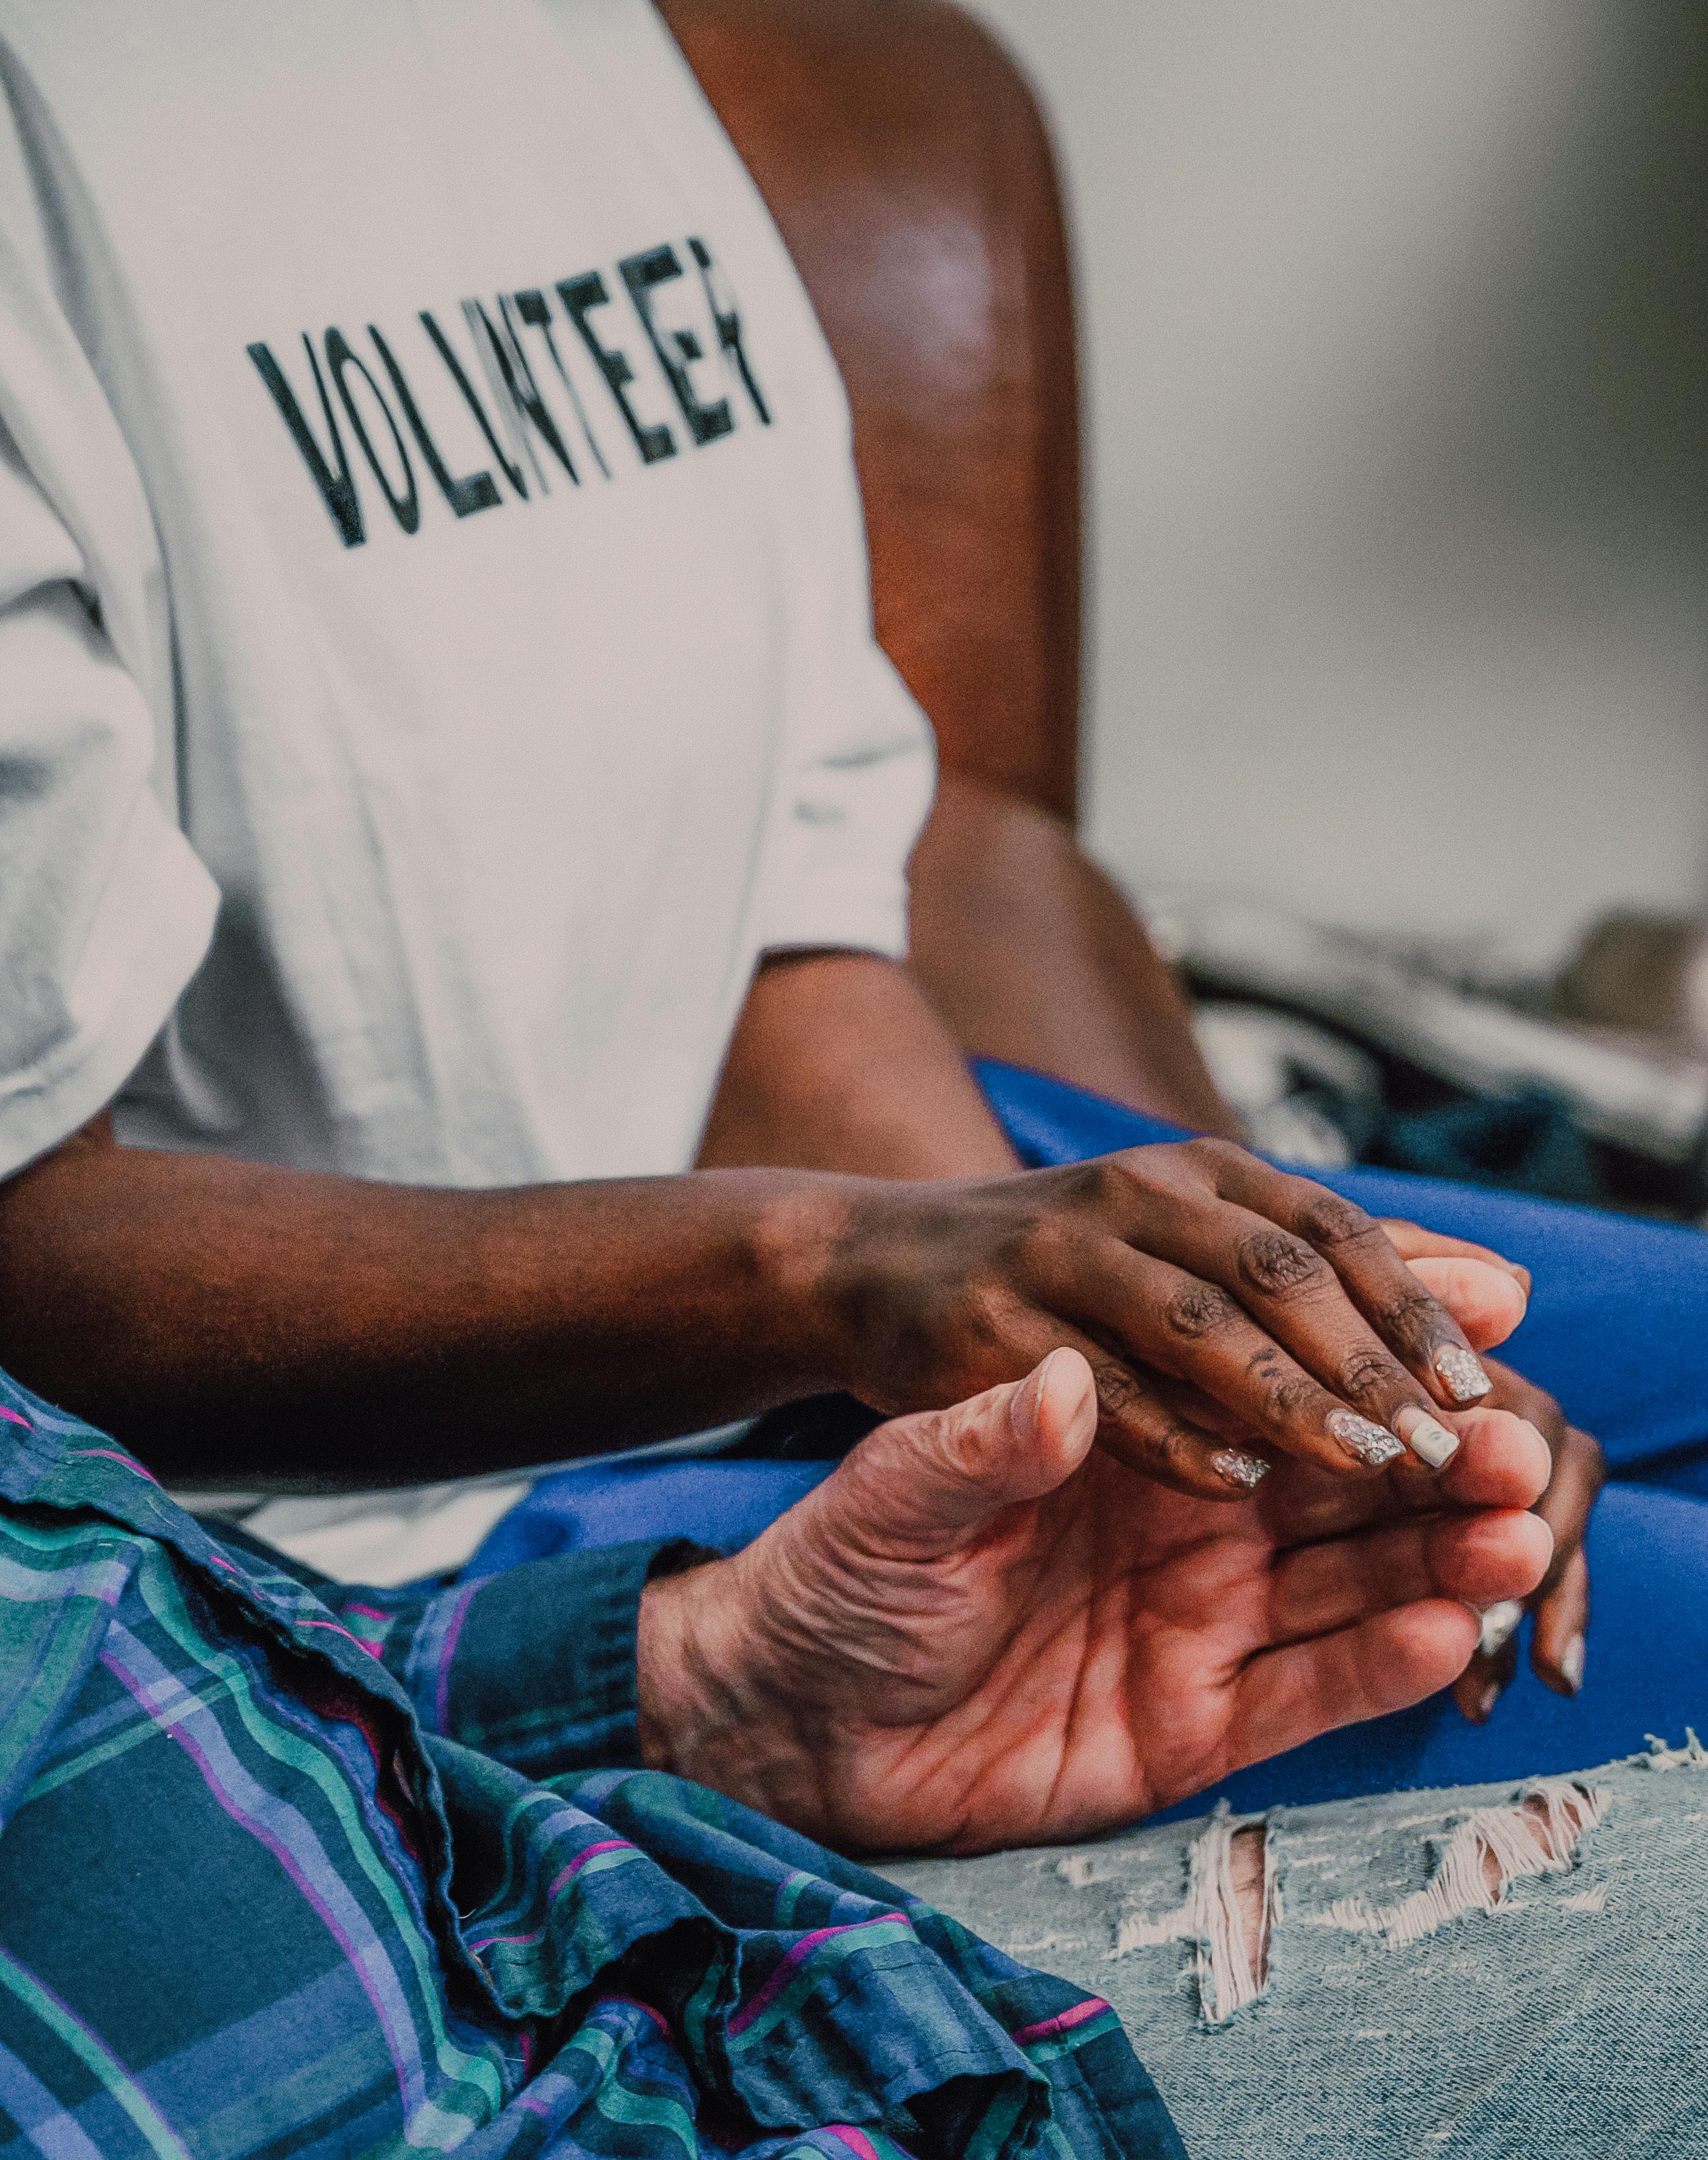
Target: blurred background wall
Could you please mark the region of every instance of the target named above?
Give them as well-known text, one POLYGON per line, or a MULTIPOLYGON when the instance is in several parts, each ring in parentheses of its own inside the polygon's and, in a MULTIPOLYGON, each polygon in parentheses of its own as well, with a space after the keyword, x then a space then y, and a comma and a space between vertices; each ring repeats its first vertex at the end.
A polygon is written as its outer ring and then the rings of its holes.
POLYGON ((1093 560, 1090 831, 1100 854, 1129 880, 1215 884, 1344 923, 1450 932, 1487 927, 1545 942, 1616 900, 1696 906, 1708 892, 1708 4, 1682 0, 976 0, 1033 74, 1053 114, 1077 222, 1088 377, 1093 560))

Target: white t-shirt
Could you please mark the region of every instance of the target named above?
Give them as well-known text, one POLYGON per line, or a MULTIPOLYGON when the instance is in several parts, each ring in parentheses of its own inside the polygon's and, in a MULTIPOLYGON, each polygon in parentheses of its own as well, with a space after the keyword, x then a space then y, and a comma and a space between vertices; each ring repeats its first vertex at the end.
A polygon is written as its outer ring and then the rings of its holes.
POLYGON ((680 1169, 691 1161, 732 1023, 760 953, 791 945, 903 950, 906 857, 930 795, 929 733, 871 634, 864 538, 844 392, 805 294, 757 193, 646 0, 0 0, 0 1174, 59 1142, 122 1088, 123 1138, 419 1183, 470 1186, 680 1169))

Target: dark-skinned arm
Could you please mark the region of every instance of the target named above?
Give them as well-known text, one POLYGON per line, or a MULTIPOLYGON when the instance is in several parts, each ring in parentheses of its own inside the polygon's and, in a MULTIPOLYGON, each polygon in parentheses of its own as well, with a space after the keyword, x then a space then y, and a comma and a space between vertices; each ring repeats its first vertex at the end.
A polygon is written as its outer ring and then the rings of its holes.
POLYGON ((906 968, 870 953, 812 952, 773 956, 761 965, 730 1045, 698 1159, 706 1167, 775 1165, 911 1179, 994 1176, 1017 1168, 1017 1158, 972 1079, 959 1046, 938 1013, 906 968))
MULTIPOLYGON (((0 1188, 0 1360, 39 1391, 117 1429, 159 1475, 227 1483, 330 1477, 356 1484, 508 1467, 689 1428, 823 1389, 844 1388, 883 1411, 944 1405, 1024 1373, 1060 1343, 1081 1349, 1097 1379, 1102 1441, 1131 1465, 1182 1489, 1229 1498, 1249 1490, 1269 1449, 1358 1479, 1401 1456, 1400 1438, 1430 1462, 1453 1441, 1430 1410, 1483 1391, 1458 1327, 1358 1210, 1223 1141, 1199 1140, 1055 1170, 933 1180, 746 1170, 478 1193, 402 1188, 205 1157, 118 1148, 104 1119, 0 1188)), ((912 1065, 913 1103, 924 1106, 933 1067, 912 1065)), ((905 982, 877 967, 870 992, 905 982)))
POLYGON ((613 1447, 712 1423, 837 1382, 813 1362, 794 1270, 805 1262, 810 1181, 770 1171, 557 1185, 479 1192, 422 1189, 117 1145, 106 1116, 0 1188, 0 1362, 38 1391, 117 1431, 169 1482, 365 1484, 439 1477, 613 1447))
POLYGON ((959 774, 942 773, 936 805, 911 863, 911 966, 966 1051, 1040 1070, 1195 1130, 1238 1138, 1238 1122, 1221 1099, 1194 1041, 1186 1001, 1124 895, 1081 849, 1070 827, 1034 804, 959 774))
MULTIPOLYGON (((190 1155, 120 1148, 105 1117, 0 1189, 0 1360, 38 1390, 122 1433, 160 1475, 184 1482, 367 1484, 457 1475, 637 1443, 745 1414, 842 1381, 807 1343, 814 1331, 802 1283, 816 1264, 822 1214, 834 1208, 821 1181, 768 1171, 553 1185, 480 1193, 419 1189, 190 1155)), ((761 971, 738 1031, 709 1132, 708 1166, 776 1166, 916 1176, 1001 1173, 1015 1165, 948 1035, 903 969, 873 957, 843 953, 795 958, 761 971)))

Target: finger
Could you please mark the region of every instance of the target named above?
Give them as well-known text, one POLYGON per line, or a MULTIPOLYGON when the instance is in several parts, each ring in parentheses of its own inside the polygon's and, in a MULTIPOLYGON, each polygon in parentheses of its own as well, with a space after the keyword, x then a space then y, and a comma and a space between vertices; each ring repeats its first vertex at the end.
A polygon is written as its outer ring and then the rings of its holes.
POLYGON ((1605 1478, 1605 1462, 1600 1446, 1589 1435, 1575 1427, 1565 1426, 1553 1447, 1550 1482, 1536 1503, 1537 1512, 1547 1520, 1556 1540, 1556 1563, 1549 1580, 1542 1586, 1544 1595, 1552 1589, 1563 1571, 1568 1556, 1581 1548, 1591 1512, 1605 1478))
POLYGON ((1193 1424, 1190 1415, 1165 1399, 1159 1376, 1112 1355, 1092 1337, 1051 1317, 1025 1313, 1013 1321, 1008 1347, 1019 1362, 1034 1368, 1056 1347, 1072 1347, 1085 1359, 1093 1374, 1098 1411, 1097 1441, 1116 1459, 1171 1488, 1195 1497, 1226 1501, 1249 1498, 1271 1467, 1241 1430, 1233 1436, 1193 1424))
MULTIPOLYGON (((1498 1647, 1491 1650, 1480 1646, 1454 1685, 1453 1693, 1458 1709, 1468 1722, 1478 1725, 1489 1721, 1501 1695, 1517 1672, 1519 1650, 1519 1639, 1515 1633, 1501 1640, 1498 1647)), ((1523 1616, 1522 1605, 1513 1600, 1519 1620, 1523 1616)))
POLYGON ((1223 1500, 1249 1499, 1272 1466, 1248 1429, 1219 1419, 1209 1427, 1198 1425, 1170 1401, 1164 1376, 1140 1373, 1092 1347, 1089 1353, 1099 1409, 1098 1442, 1117 1460, 1171 1488, 1196 1497, 1223 1500))
POLYGON ((1217 1773, 1285 1752, 1328 1730, 1405 1709, 1446 1687, 1463 1668, 1477 1639, 1477 1621, 1462 1603, 1435 1599, 1378 1613, 1333 1633, 1275 1649, 1249 1659, 1232 1685, 1233 1701, 1228 1731, 1229 1760, 1217 1773))
MULTIPOLYGON (((1404 1455, 1402 1443, 1391 1428, 1355 1409, 1297 1361, 1225 1289, 1165 1261, 1111 1241, 1072 1288, 1072 1306, 1093 1327, 1128 1346, 1140 1362, 1199 1389, 1244 1426, 1278 1450, 1342 1476, 1379 1473, 1404 1455)), ((1431 1408, 1416 1412, 1437 1435, 1445 1455, 1456 1449, 1457 1436, 1440 1424, 1431 1408)), ((1374 1345, 1416 1404, 1421 1390, 1374 1345)))
POLYGON ((1280 1559, 1274 1571, 1266 1617, 1272 1643, 1280 1643, 1330 1633, 1385 1610, 1440 1597, 1480 1607, 1527 1596, 1543 1578, 1553 1546, 1544 1524, 1529 1511, 1517 1509, 1426 1518, 1295 1549, 1280 1559))
POLYGON ((1061 1485, 1082 1462, 1095 1438, 1098 1415, 1092 1372, 1083 1355, 1070 1347, 1053 1350, 1022 1380, 1002 1384, 945 1409, 907 1414, 876 1429, 849 1460, 845 1497, 880 1496, 886 1531, 894 1538, 939 1546, 944 1536, 959 1535, 1017 1502, 1036 1499, 1061 1485))
POLYGON ((1299 1467, 1264 1492, 1264 1524, 1284 1547, 1342 1534, 1378 1522, 1451 1508, 1530 1509, 1548 1485, 1554 1462, 1545 1441, 1534 1425, 1508 1412, 1485 1410, 1448 1415, 1462 1441, 1459 1451, 1439 1477, 1401 1466, 1375 1483, 1350 1484, 1299 1467))
POLYGON ((1489 1264, 1508 1274, 1520 1287, 1528 1301, 1533 1285, 1529 1269, 1480 1244, 1432 1231, 1404 1218, 1378 1218, 1380 1226, 1404 1259, 1409 1262, 1420 1258, 1461 1257, 1489 1264))
MULTIPOLYGON (((1223 1284, 1244 1302, 1249 1290, 1254 1314, 1271 1326, 1326 1296, 1320 1271, 1325 1265, 1389 1355, 1385 1364, 1371 1366, 1371 1388, 1384 1400, 1393 1390, 1389 1366, 1395 1359, 1430 1391, 1421 1398, 1462 1410, 1484 1399, 1493 1385, 1455 1318, 1412 1274, 1380 1226, 1358 1207, 1307 1179, 1284 1173, 1236 1149, 1214 1154, 1219 1197, 1256 1219, 1235 1245, 1238 1281, 1223 1284)), ((1202 1207, 1194 1212, 1199 1225, 1207 1219, 1202 1207)), ((1181 1264, 1194 1266, 1192 1257, 1181 1254, 1181 1264)), ((1300 1355, 1298 1343, 1288 1337, 1288 1347, 1300 1355)))
POLYGON ((1530 1659, 1536 1675, 1555 1692, 1570 1698, 1581 1689, 1585 1666, 1586 1641, 1590 1611, 1590 1580, 1586 1557, 1581 1545, 1568 1555, 1557 1579, 1535 1605, 1530 1659))
POLYGON ((1417 1258, 1406 1262, 1410 1273, 1453 1315, 1474 1350, 1486 1351, 1506 1340, 1523 1320, 1528 1303, 1524 1293, 1509 1273, 1475 1258, 1417 1258))

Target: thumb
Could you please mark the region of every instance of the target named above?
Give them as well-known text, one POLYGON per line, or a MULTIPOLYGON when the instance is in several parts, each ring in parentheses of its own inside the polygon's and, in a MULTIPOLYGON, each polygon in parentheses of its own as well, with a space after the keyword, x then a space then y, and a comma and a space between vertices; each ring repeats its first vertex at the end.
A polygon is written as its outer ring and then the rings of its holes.
POLYGON ((1065 1346, 1051 1352, 1023 1380, 1003 1384, 943 1410, 914 1413, 892 1420, 871 1434, 844 1468, 857 1473, 862 1498, 876 1504, 888 1534, 937 1540, 974 1529, 1007 1506, 1041 1498, 1063 1483, 1082 1462, 1095 1438, 1098 1414, 1091 1366, 1079 1351, 1065 1346))

